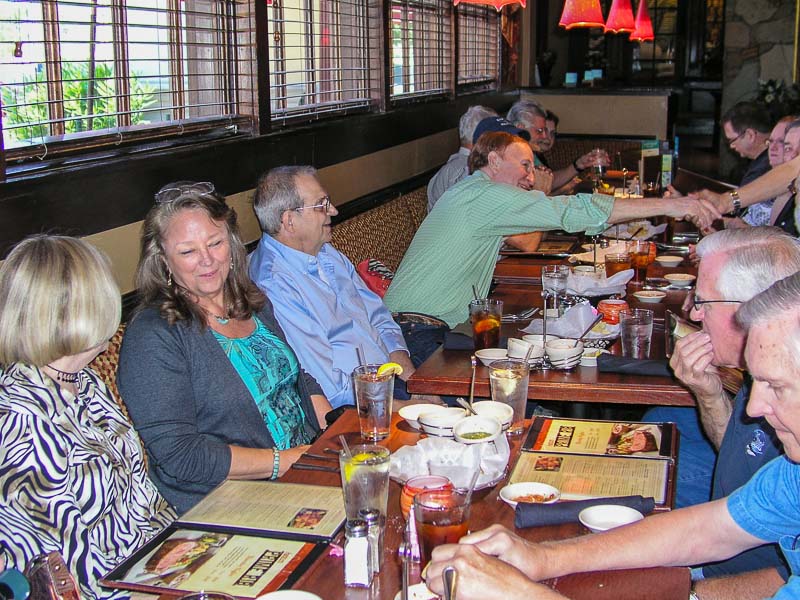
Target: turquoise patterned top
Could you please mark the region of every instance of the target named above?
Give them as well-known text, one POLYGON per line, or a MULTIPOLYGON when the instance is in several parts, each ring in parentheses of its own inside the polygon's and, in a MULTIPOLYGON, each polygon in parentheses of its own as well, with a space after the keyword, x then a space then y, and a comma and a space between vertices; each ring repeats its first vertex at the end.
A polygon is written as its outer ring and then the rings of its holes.
POLYGON ((228 338, 212 330, 214 335, 253 397, 277 448, 282 450, 309 443, 314 434, 305 426, 305 417, 297 387, 297 382, 300 370, 298 361, 290 347, 268 329, 256 318, 256 330, 245 338, 228 338))

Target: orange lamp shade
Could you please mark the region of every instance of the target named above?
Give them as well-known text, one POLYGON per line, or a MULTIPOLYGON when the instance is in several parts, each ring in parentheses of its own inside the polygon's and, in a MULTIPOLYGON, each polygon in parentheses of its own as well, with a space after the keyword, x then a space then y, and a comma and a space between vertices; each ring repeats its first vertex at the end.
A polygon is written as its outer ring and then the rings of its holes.
POLYGON ((635 27, 634 18, 631 0, 613 0, 604 29, 605 33, 624 33, 622 32, 632 33, 635 27))
POLYGON ((458 6, 460 3, 467 4, 489 5, 494 7, 499 12, 503 6, 511 4, 520 4, 524 9, 526 6, 526 0, 454 0, 453 2, 454 6, 458 6))
POLYGON ((604 21, 599 0, 566 0, 564 6, 560 20, 559 25, 567 30, 578 27, 604 27, 604 21))
POLYGON ((634 31, 630 36, 630 40, 639 42, 646 41, 652 41, 654 38, 654 34, 652 24, 647 7, 647 0, 640 0, 635 22, 635 27, 634 31))

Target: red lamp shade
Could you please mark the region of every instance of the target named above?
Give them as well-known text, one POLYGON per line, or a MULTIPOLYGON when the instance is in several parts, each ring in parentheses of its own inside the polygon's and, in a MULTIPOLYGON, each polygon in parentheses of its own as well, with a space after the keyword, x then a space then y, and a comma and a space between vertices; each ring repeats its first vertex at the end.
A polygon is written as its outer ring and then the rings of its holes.
POLYGON ((630 36, 630 40, 639 42, 646 41, 652 41, 654 38, 654 34, 652 24, 647 7, 647 0, 640 0, 637 12, 634 31, 630 36))
POLYGON ((526 0, 454 0, 453 2, 454 6, 458 6, 461 3, 466 4, 493 5, 498 12, 502 9, 503 6, 511 4, 520 4, 524 9, 526 6, 526 0))
POLYGON ((631 0, 613 0, 604 29, 605 33, 624 33, 622 32, 633 33, 635 26, 631 0))
POLYGON ((558 24, 568 30, 577 27, 604 27, 604 21, 599 0, 566 0, 564 6, 560 20, 558 24))

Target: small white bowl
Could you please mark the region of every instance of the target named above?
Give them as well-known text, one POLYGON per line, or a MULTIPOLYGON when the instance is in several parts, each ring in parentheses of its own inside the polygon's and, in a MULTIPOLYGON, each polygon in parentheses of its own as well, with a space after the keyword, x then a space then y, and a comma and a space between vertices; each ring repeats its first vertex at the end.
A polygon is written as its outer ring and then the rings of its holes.
POLYGON ((696 278, 695 276, 687 273, 671 273, 669 274, 665 274, 664 278, 668 280, 671 285, 678 287, 689 287, 693 283, 696 278))
POLYGON ((655 290, 642 290, 634 293, 634 297, 639 301, 645 303, 659 303, 666 297, 666 293, 661 291, 655 290))
POLYGON ((466 416, 466 410, 456 407, 441 407, 431 411, 424 411, 419 414, 418 419, 422 431, 429 435, 439 437, 453 437, 453 428, 456 422, 462 419, 466 416))
POLYGON ((280 590, 266 594, 257 598, 257 600, 322 600, 320 597, 312 593, 300 590, 280 590))
POLYGON ((530 359, 534 359, 541 358, 544 354, 544 349, 540 344, 522 339, 512 338, 508 338, 508 350, 507 352, 508 358, 515 358, 524 359, 530 347, 534 346, 530 356, 530 359))
POLYGON ((502 360, 507 358, 507 350, 500 348, 487 348, 475 352, 476 357, 487 367, 493 362, 497 360, 502 360))
POLYGON ((591 531, 597 533, 635 522, 643 519, 644 517, 640 512, 630 507, 618 505, 595 505, 582 510, 579 514, 579 521, 591 531))
MULTIPOLYGON (((528 334, 523 336, 522 335, 522 340, 526 342, 540 346, 544 347, 543 334, 528 334)), ((546 341, 560 339, 559 336, 548 334, 546 337, 546 341)))
POLYGON ((661 266, 666 267, 672 268, 676 267, 682 263, 684 259, 681 256, 664 255, 655 257, 655 261, 658 262, 661 266))
POLYGON ((514 509, 519 502, 526 502, 548 504, 556 503, 560 498, 560 491, 556 488, 547 484, 536 482, 521 482, 508 485, 501 489, 499 494, 501 499, 514 509))
POLYGON ((590 347, 589 348, 585 348, 580 361, 580 365, 583 367, 596 367, 598 362, 599 355, 604 353, 608 353, 608 351, 602 349, 590 347))
POLYGON ((577 342, 573 339, 569 339, 565 338, 556 340, 548 341, 545 346, 545 350, 551 361, 562 361, 577 357, 582 355, 584 348, 583 342, 577 342))
POLYGON ((412 404, 414 405, 404 406, 398 410, 398 414, 413 428, 418 430, 420 429, 419 416, 422 412, 433 412, 436 410, 447 408, 448 407, 432 404, 412 404))
POLYGON ((490 442, 494 440, 501 434, 502 428, 501 422, 497 419, 492 417, 476 415, 472 415, 459 420, 454 426, 453 430, 454 436, 456 441, 466 444, 472 444, 490 442), (480 434, 482 437, 473 437, 469 434, 480 434))
POLYGON ((494 418, 500 422, 504 431, 509 428, 513 418, 513 408, 509 405, 499 402, 488 400, 473 403, 473 410, 479 415, 494 418))

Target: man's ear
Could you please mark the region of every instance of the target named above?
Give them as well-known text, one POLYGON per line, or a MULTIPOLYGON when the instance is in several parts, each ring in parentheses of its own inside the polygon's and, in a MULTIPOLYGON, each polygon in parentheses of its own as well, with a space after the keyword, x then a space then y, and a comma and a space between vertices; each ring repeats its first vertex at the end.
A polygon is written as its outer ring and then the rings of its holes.
POLYGON ((293 211, 289 210, 285 210, 281 217, 282 228, 288 231, 293 230, 293 214, 292 216, 293 211))
POLYGON ((502 159, 499 154, 495 151, 491 151, 487 157, 487 163, 491 170, 497 171, 500 163, 502 159))

